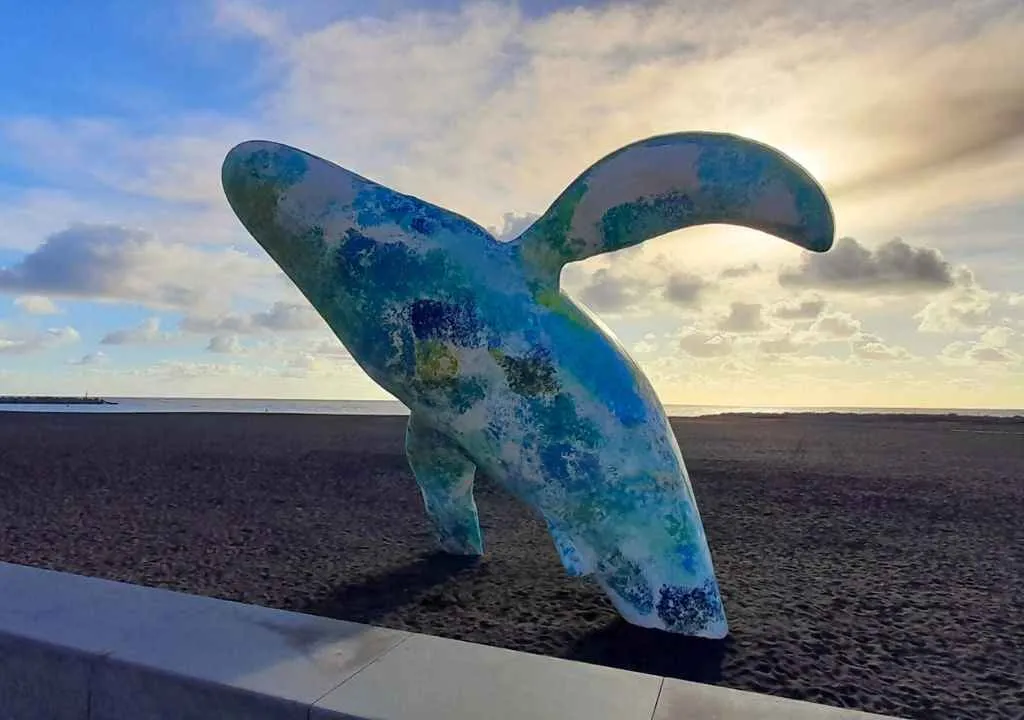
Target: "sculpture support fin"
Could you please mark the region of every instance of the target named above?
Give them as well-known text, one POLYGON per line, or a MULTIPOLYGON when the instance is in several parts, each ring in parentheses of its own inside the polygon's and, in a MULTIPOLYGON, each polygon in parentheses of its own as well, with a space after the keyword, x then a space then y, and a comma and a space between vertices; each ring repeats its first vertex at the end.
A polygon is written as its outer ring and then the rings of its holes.
POLYGON ((563 264, 622 249, 669 232, 693 226, 718 223, 744 226, 771 234, 818 253, 830 249, 834 238, 834 217, 824 191, 805 169, 776 149, 739 136, 706 132, 685 132, 649 138, 627 146, 598 161, 571 183, 542 216, 517 238, 524 264, 545 280, 555 283, 563 264))
POLYGON ((473 495, 473 488, 476 466, 453 440, 411 415, 407 426, 406 441, 407 458, 423 497, 426 511, 434 526, 441 546, 447 552, 462 555, 483 555, 483 545, 477 509, 473 495))

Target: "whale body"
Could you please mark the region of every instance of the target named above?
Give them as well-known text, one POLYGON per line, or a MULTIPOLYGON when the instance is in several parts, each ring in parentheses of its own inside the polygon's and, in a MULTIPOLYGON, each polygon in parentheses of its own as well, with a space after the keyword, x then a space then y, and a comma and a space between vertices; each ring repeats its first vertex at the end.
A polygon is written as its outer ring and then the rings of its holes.
POLYGON ((729 630, 708 543, 680 449, 660 401, 645 375, 603 324, 559 289, 563 265, 690 226, 726 223, 760 230, 817 253, 830 249, 834 233, 833 213, 823 190, 801 166, 773 148, 735 135, 699 132, 660 136, 633 143, 598 161, 569 185, 544 214, 514 241, 502 242, 464 216, 383 186, 304 151, 273 142, 248 140, 226 154, 221 179, 229 204, 248 231, 296 285, 371 379, 410 408, 406 454, 441 546, 450 553, 482 555, 483 543, 472 489, 477 471, 506 487, 542 517, 568 574, 593 576, 628 623, 690 635, 722 639, 729 630))

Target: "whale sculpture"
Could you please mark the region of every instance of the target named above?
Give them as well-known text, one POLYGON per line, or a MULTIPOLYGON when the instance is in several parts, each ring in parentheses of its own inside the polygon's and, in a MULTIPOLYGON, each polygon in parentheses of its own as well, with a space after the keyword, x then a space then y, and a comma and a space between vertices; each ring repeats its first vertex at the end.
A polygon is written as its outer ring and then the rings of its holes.
POLYGON ((620 614, 631 624, 701 637, 723 638, 729 630, 702 522, 678 444, 660 401, 645 375, 601 323, 558 288, 563 265, 627 247, 677 229, 721 222, 760 230, 817 253, 830 249, 834 232, 833 212, 819 184, 794 161, 766 145, 725 133, 678 133, 641 140, 604 157, 572 182, 544 214, 514 241, 500 242, 466 217, 388 188, 300 150, 272 142, 248 141, 230 150, 223 164, 221 181, 229 203, 246 228, 313 305, 369 377, 410 408, 406 440, 408 460, 442 547, 450 553, 482 555, 483 545, 473 491, 476 470, 503 485, 540 514, 569 575, 593 575, 620 614))

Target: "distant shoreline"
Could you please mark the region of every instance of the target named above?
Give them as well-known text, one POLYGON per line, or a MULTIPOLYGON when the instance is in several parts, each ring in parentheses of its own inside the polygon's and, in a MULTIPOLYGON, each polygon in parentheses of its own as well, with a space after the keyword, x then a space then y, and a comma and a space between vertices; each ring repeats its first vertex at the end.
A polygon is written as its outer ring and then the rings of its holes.
MULTIPOLYGON (((766 413, 751 412, 715 413, 688 415, 666 415, 671 422, 733 422, 737 420, 798 422, 842 421, 865 425, 890 422, 926 425, 939 425, 945 423, 982 426, 1011 426, 1017 433, 1016 426, 1024 426, 1024 415, 1007 416, 989 415, 901 413, 812 412, 794 411, 766 413)), ((249 410, 241 411, 207 410, 140 410, 123 412, 101 413, 106 416, 115 415, 155 416, 188 415, 196 416, 286 418, 315 417, 400 419, 407 418, 409 414, 385 413, 308 413, 284 410, 262 411, 249 410)), ((26 406, 36 404, 40 410, 24 410, 21 414, 50 415, 61 415, 66 413, 53 413, 41 408, 65 404, 63 400, 52 402, 21 403, 26 406)), ((118 405, 111 401, 66 403, 70 405, 118 405)), ((9 402, 0 398, 0 414, 9 414, 3 406, 9 402)))
MULTIPOLYGON (((701 419, 720 418, 724 420, 745 419, 771 420, 776 419, 800 419, 804 420, 827 419, 851 419, 876 421, 890 419, 927 423, 949 421, 961 421, 1007 424, 1024 423, 1024 414, 1010 415, 965 414, 954 411, 938 413, 925 413, 911 410, 887 412, 857 412, 832 410, 816 412, 801 410, 764 412, 749 411, 725 412, 694 416, 701 419)), ((670 418, 684 418, 669 414, 670 418)))
MULTIPOLYGON (((332 400, 228 398, 126 397, 81 397, 30 395, 0 395, 0 412, 139 414, 187 413, 196 414, 327 415, 362 416, 409 416, 409 409, 396 400, 332 400)), ((778 421, 784 418, 814 418, 818 420, 846 418, 846 422, 855 420, 875 422, 885 418, 921 423, 966 421, 1012 423, 1024 423, 1024 409, 940 408, 802 407, 743 407, 662 403, 667 415, 672 418, 756 418, 764 422, 778 421)))
POLYGON ((115 405, 116 403, 102 398, 82 397, 40 396, 0 396, 0 405, 115 405))

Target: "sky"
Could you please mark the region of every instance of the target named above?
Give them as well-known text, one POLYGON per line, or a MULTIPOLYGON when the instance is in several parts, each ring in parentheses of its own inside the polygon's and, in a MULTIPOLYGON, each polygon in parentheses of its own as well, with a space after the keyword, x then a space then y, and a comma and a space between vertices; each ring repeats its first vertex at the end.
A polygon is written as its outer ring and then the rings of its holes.
POLYGON ((648 374, 663 402, 714 405, 1024 408, 1024 53, 1024 6, 1017 0, 882 1, 696 0, 692 2, 482 2, 342 1, 171 0, 17 3, 6 8, 0 58, 0 394, 386 399, 232 214, 220 189, 219 164, 233 144, 256 137, 298 146, 382 183, 467 215, 503 239, 519 234, 582 170, 612 150, 650 135, 689 130, 731 131, 771 144, 798 160, 822 182, 836 213, 837 241, 831 252, 818 256, 756 231, 723 226, 688 229, 566 267, 562 287, 605 322, 648 374))

